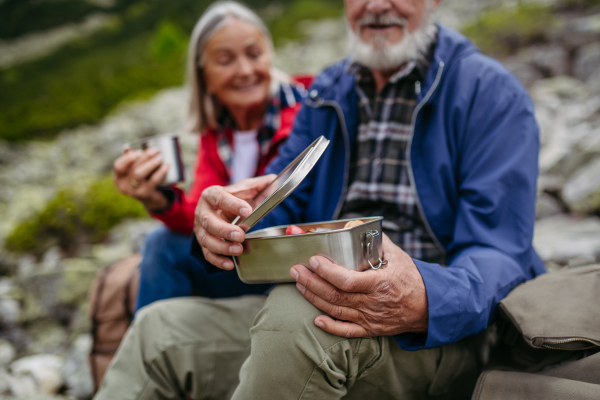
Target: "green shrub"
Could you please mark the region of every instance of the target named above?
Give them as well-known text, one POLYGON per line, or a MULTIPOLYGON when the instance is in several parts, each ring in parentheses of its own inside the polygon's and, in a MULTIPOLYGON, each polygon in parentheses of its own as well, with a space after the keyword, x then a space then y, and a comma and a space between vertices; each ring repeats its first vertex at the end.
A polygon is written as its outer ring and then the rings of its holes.
POLYGON ((320 1, 314 0, 296 0, 279 16, 268 22, 268 26, 276 45, 286 41, 301 38, 303 34, 299 29, 299 22, 306 20, 316 20, 326 18, 340 17, 343 13, 343 1, 337 0, 320 1))
MULTIPOLYGON (((121 7, 128 5, 119 16, 115 15, 110 25, 102 31, 64 47, 50 55, 38 60, 0 71, 0 140, 21 141, 42 138, 51 138, 63 129, 98 122, 123 101, 147 97, 163 88, 182 84, 184 80, 186 43, 195 23, 210 1, 206 0, 175 0, 143 1, 121 0, 116 3, 121 7)), ((341 15, 343 9, 341 0, 283 0, 284 12, 268 23, 276 43, 299 37, 298 24, 301 20, 329 17, 341 15)), ((255 0, 246 2, 253 8, 266 6, 269 2, 265 0, 255 0)), ((61 5, 63 0, 56 0, 57 7, 61 5)))
POLYGON ((168 21, 161 23, 155 33, 150 45, 150 51, 151 55, 154 59, 161 60, 169 59, 172 55, 185 54, 188 40, 186 36, 179 27, 168 21))
POLYGON ((555 23, 555 18, 550 7, 536 4, 519 4, 514 7, 487 12, 461 30, 468 37, 485 53, 500 56, 507 55, 515 52, 519 48, 543 40, 547 29, 555 23))
POLYGON ((85 191, 77 192, 71 189, 60 190, 47 204, 41 211, 18 224, 6 238, 4 246, 7 250, 18 253, 32 253, 39 256, 52 246, 57 245, 67 253, 72 253, 84 242, 95 243, 100 242, 112 228, 127 218, 135 218, 147 215, 146 211, 140 203, 119 193, 112 182, 112 178, 108 177, 92 183, 85 191))

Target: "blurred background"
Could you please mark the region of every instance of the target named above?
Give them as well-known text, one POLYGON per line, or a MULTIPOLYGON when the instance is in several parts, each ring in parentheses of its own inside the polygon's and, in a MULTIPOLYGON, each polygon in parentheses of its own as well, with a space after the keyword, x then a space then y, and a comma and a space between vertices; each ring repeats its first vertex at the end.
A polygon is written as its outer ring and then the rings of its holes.
MULTIPOLYGON (((202 0, 0 0, 0 247, 0 398, 50 399, 63 397, 88 399, 93 387, 86 361, 91 342, 86 292, 98 271, 110 263, 137 250, 146 232, 156 225, 138 203, 118 194, 111 181, 111 166, 123 143, 147 136, 166 133, 179 133, 188 170, 193 167, 198 137, 181 132, 187 109, 184 71, 187 43, 193 26, 210 1, 202 0)), ((542 142, 535 246, 550 270, 600 261, 600 43, 600 0, 444 0, 437 16, 441 22, 466 34, 485 53, 503 62, 528 89, 535 101, 542 142)), ((323 67, 346 56, 346 34, 342 0, 246 0, 267 23, 276 43, 276 65, 287 72, 317 73, 323 67)))

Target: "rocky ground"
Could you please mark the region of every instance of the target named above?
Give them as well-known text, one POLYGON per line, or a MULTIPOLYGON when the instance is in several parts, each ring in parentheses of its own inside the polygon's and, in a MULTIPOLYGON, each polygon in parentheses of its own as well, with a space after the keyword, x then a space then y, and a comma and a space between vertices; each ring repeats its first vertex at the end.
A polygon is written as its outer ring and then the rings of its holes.
MULTIPOLYGON (((600 119, 600 12, 589 15, 568 15, 556 29, 550 42, 520 49, 517 54, 502 60, 528 88, 535 102, 541 137, 539 193, 534 245, 550 270, 600 261, 600 119)), ((157 224, 150 219, 125 222, 113 230, 105 243, 84 248, 73 258, 63 258, 58 249, 51 249, 38 261, 32 257, 0 253, 0 270, 13 273, 0 279, 0 398, 47 399, 57 396, 85 399, 91 396, 92 385, 86 360, 91 345, 86 299, 88 287, 99 269, 139 248, 144 235, 157 224)), ((186 91, 181 87, 160 92, 147 102, 123 106, 97 126, 83 126, 63 133, 53 142, 33 142, 18 146, 0 142, 0 240, 17 221, 42 207, 58 188, 83 184, 109 171, 123 143, 146 136, 168 132, 179 133, 182 140, 187 168, 192 168, 197 140, 195 136, 181 133, 186 107, 186 91)), ((345 53, 345 26, 343 21, 331 20, 307 24, 304 28, 310 34, 304 39, 278 48, 277 65, 290 72, 316 72, 325 65, 343 57, 345 53)), ((466 15, 476 15, 479 6, 490 1, 462 9, 451 1, 438 15, 442 21, 456 28, 466 15)))

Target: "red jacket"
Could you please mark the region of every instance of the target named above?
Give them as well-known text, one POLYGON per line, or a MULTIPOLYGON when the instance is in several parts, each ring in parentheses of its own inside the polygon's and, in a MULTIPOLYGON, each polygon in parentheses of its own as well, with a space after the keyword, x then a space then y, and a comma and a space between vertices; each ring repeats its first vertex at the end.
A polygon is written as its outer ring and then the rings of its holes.
MULTIPOLYGON (((197 203, 205 188, 215 185, 225 186, 229 184, 230 177, 226 167, 218 154, 217 135, 213 130, 209 130, 200 136, 200 140, 193 184, 187 194, 177 187, 172 188, 175 192, 175 198, 171 208, 161 213, 151 213, 151 216, 161 221, 170 229, 182 234, 189 235, 193 234, 194 214, 197 203)), ((296 115, 300 109, 301 105, 298 101, 293 107, 286 107, 280 110, 280 126, 271 139, 269 149, 265 157, 260 157, 255 176, 259 176, 264 174, 266 167, 277 155, 279 146, 285 141, 291 132, 296 115)), ((306 76, 298 77, 294 76, 294 80, 308 88, 312 81, 312 77, 306 76)), ((229 129, 227 133, 231 144, 233 140, 233 132, 229 129)))

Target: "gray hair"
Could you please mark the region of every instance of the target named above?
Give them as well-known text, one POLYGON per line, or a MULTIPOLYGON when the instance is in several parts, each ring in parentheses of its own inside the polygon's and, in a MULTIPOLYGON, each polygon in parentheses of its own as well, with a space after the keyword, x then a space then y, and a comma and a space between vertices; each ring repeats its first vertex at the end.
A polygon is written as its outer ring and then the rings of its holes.
MULTIPOLYGON (((190 88, 190 103, 189 118, 187 126, 188 130, 194 132, 202 132, 207 128, 217 128, 217 106, 211 95, 206 92, 203 76, 199 68, 203 63, 203 56, 204 48, 209 39, 221 28, 233 20, 239 20, 247 22, 253 25, 262 33, 268 44, 268 50, 274 56, 274 47, 270 33, 260 17, 243 5, 233 1, 217 1, 207 9, 194 27, 189 45, 187 67, 188 84, 190 88)), ((289 76, 271 67, 271 94, 275 93, 279 89, 279 85, 290 80, 289 76)))

